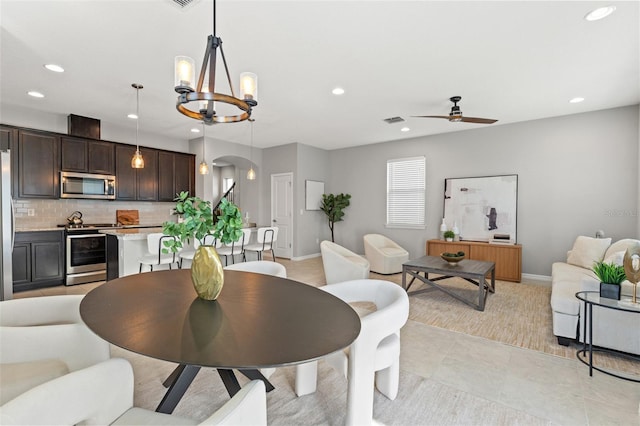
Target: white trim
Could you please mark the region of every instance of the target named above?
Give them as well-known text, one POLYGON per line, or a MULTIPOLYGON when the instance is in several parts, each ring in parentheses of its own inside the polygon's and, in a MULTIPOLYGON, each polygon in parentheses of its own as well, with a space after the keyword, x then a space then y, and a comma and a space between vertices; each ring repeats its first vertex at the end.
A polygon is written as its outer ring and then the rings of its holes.
POLYGON ((321 255, 321 253, 316 253, 312 254, 298 257, 293 257, 289 260, 296 261, 300 261, 318 257, 322 256, 321 255))

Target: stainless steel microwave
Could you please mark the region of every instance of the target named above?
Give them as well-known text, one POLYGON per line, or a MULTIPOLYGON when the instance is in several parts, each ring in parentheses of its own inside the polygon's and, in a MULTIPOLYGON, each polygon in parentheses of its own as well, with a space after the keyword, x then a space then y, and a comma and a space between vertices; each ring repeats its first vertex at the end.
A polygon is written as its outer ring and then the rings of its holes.
POLYGON ((112 200, 115 199, 116 180, 115 176, 85 173, 65 172, 61 172, 60 179, 60 198, 102 199, 112 200))

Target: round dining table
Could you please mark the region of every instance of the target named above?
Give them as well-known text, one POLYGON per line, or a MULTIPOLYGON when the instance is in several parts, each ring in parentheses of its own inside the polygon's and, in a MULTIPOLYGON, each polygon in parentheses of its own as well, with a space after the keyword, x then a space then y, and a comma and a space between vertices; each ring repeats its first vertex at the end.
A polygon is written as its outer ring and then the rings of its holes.
POLYGON ((312 361, 349 346, 360 333, 360 320, 356 312, 344 301, 315 287, 289 279, 249 272, 224 271, 224 287, 215 302, 198 298, 191 282, 190 269, 149 272, 127 276, 109 281, 88 293, 81 303, 80 314, 87 326, 105 340, 117 346, 139 354, 179 364, 170 382, 170 387, 156 411, 171 413, 201 367, 217 368, 231 397, 240 387, 232 370, 236 369, 251 379, 259 378, 265 381, 268 389, 274 388, 260 373, 258 369, 291 365, 312 361))

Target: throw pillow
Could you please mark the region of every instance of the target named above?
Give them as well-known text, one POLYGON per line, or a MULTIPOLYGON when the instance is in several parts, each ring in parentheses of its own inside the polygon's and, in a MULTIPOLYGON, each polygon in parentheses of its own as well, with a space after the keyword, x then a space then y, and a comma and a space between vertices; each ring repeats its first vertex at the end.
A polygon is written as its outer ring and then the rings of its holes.
MULTIPOLYGON (((612 263, 619 266, 623 266, 623 260, 625 253, 625 251, 620 251, 609 254, 607 257, 604 258, 603 263, 612 263)), ((609 251, 607 251, 608 255, 609 251)))
POLYGON ((588 269, 592 268, 595 262, 602 261, 605 252, 611 243, 611 238, 595 238, 583 236, 578 236, 571 251, 568 254, 567 263, 588 269))

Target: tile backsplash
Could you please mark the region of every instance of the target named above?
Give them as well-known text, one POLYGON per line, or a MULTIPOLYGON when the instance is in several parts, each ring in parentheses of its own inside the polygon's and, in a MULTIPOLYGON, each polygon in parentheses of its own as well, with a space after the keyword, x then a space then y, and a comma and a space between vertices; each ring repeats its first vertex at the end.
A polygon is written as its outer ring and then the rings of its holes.
POLYGON ((175 202, 134 202, 95 200, 72 199, 46 200, 29 199, 14 199, 16 228, 20 229, 57 227, 57 225, 66 223, 66 218, 76 211, 82 212, 83 223, 116 223, 116 210, 139 210, 140 224, 160 224, 166 221, 175 221, 177 217, 170 213, 175 206, 175 202), (30 211, 33 215, 29 215, 30 211))

